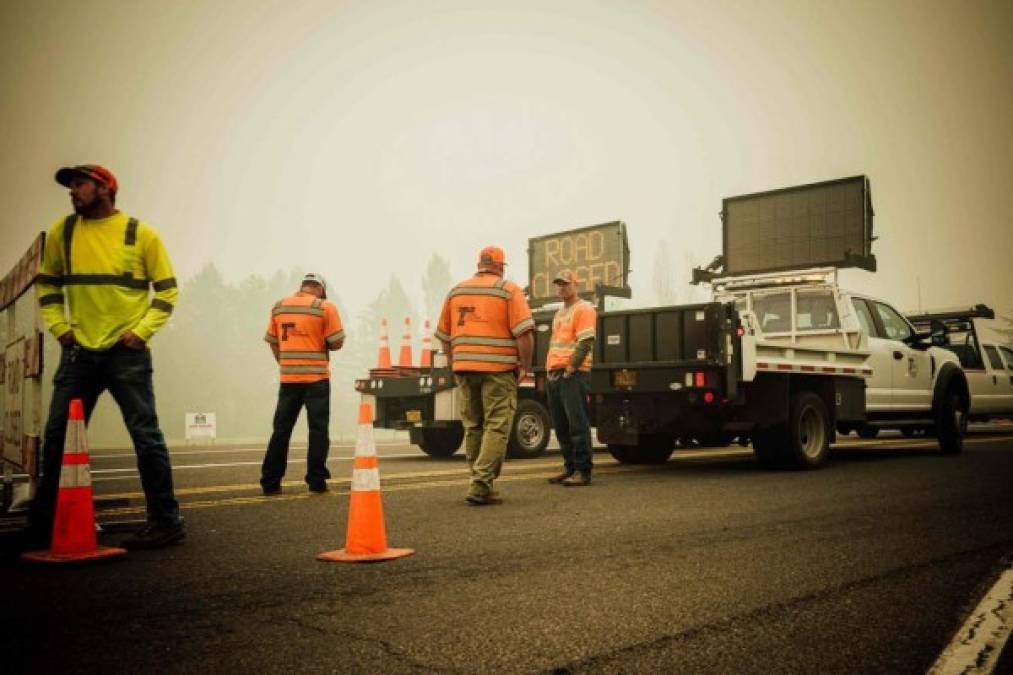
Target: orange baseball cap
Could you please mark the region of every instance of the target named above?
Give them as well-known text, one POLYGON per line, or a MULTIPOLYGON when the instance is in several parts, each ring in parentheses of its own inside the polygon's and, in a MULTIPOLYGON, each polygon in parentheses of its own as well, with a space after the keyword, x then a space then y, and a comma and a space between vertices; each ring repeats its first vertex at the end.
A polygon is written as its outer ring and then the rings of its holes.
POLYGON ((55 175, 56 182, 65 187, 70 187, 71 180, 76 176, 81 176, 108 186, 113 193, 118 192, 118 182, 113 173, 106 168, 99 165, 86 164, 60 168, 55 175))
POLYGON ((505 265, 505 254, 501 248, 494 246, 487 246, 480 251, 478 263, 486 265, 496 263, 505 265))

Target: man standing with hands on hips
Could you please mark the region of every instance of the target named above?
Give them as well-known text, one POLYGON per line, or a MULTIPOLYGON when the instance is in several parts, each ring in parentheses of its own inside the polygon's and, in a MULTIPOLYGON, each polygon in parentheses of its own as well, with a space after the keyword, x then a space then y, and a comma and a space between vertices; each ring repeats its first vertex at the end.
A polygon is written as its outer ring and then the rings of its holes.
POLYGON ((157 232, 151 226, 114 208, 119 182, 109 170, 96 164, 60 168, 54 179, 69 190, 75 213, 56 222, 48 233, 37 283, 41 316, 62 347, 44 439, 41 479, 30 511, 30 524, 35 538, 48 538, 52 529, 70 401, 81 398, 88 420, 101 393, 108 389, 119 406, 134 445, 147 509, 147 525, 122 543, 129 549, 154 548, 181 541, 185 531, 174 492, 170 459, 156 413, 149 340, 165 325, 176 303, 178 291, 170 260, 157 232))
POLYGON ((435 334, 452 364, 461 406, 461 416, 465 431, 466 454, 471 474, 471 485, 465 500, 472 505, 500 504, 502 500, 493 488, 494 481, 500 474, 516 407, 518 383, 530 369, 534 343, 531 311, 521 289, 514 283, 504 279, 505 257, 502 249, 490 245, 479 252, 478 273, 454 286, 445 300, 435 334))
POLYGON ((592 468, 591 432, 586 400, 589 390, 590 370, 595 339, 596 313, 594 306, 578 297, 577 288, 579 281, 571 271, 562 271, 554 279, 555 290, 563 305, 554 316, 546 365, 548 402, 552 421, 564 461, 564 471, 549 479, 550 483, 571 487, 590 485, 592 468))

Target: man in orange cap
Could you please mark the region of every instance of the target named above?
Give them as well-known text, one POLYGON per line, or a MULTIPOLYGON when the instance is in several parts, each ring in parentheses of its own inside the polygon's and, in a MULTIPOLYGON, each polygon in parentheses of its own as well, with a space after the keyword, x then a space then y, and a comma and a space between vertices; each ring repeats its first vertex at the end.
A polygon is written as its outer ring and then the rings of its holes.
POLYGON ((461 416, 466 435, 465 446, 472 479, 466 501, 473 505, 497 504, 501 501, 492 484, 500 473, 516 408, 518 383, 530 369, 534 343, 533 334, 535 325, 528 304, 520 287, 503 278, 506 262, 502 249, 490 245, 479 252, 478 273, 454 286, 445 300, 435 334, 451 362, 461 403, 461 416))
POLYGON ((152 360, 148 342, 167 322, 179 295, 170 260, 157 232, 149 225, 116 209, 118 179, 105 167, 88 164, 61 168, 54 177, 58 183, 69 189, 74 213, 55 222, 47 235, 37 287, 42 318, 63 348, 60 363, 54 378, 54 390, 44 437, 41 480, 31 508, 30 521, 36 536, 45 539, 52 528, 70 400, 82 398, 88 419, 101 393, 107 388, 120 408, 134 444, 147 507, 147 526, 122 543, 129 548, 152 548, 180 541, 185 533, 174 492, 170 458, 157 418, 152 380, 152 360))

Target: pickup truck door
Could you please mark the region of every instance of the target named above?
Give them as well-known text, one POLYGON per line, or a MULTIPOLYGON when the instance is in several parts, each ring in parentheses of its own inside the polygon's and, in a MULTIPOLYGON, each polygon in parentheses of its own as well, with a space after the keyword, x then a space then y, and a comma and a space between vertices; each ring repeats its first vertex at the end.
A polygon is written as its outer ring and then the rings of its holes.
POLYGON ((892 346, 890 341, 881 338, 868 301, 853 296, 852 301, 860 326, 867 336, 870 354, 869 365, 872 370, 872 376, 866 380, 866 408, 870 411, 882 412, 890 410, 892 402, 892 379, 893 375, 892 346))
POLYGON ((931 357, 927 349, 915 349, 904 343, 904 339, 914 335, 915 331, 899 312, 882 302, 872 302, 879 327, 889 343, 890 357, 892 361, 892 385, 891 408, 895 410, 930 410, 932 403, 932 382, 934 376, 931 357))
POLYGON ((983 350, 985 354, 985 365, 986 371, 985 376, 981 378, 979 391, 972 391, 972 395, 981 398, 982 403, 981 408, 982 412, 992 414, 1000 412, 1007 408, 1007 401, 1009 392, 1007 372, 997 346, 983 343, 983 350))

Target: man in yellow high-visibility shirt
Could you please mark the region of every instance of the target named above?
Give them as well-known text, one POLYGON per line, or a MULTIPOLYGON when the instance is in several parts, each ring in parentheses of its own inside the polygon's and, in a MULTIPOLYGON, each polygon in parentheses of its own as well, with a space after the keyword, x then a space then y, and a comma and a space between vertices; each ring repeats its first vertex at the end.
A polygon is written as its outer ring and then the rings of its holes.
POLYGON ((129 548, 153 548, 180 541, 184 536, 184 526, 174 494, 170 457, 157 418, 152 381, 152 363, 148 341, 166 323, 174 307, 178 292, 169 257, 155 229, 115 209, 118 181, 108 169, 94 164, 60 168, 55 177, 58 183, 68 188, 75 213, 54 223, 47 236, 37 285, 42 318, 62 346, 61 360, 54 378, 54 391, 44 435, 42 474, 29 517, 34 536, 47 539, 51 532, 61 468, 69 404, 74 397, 82 399, 88 420, 101 393, 108 389, 119 406, 133 442, 147 507, 147 525, 122 543, 129 548))

